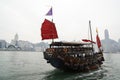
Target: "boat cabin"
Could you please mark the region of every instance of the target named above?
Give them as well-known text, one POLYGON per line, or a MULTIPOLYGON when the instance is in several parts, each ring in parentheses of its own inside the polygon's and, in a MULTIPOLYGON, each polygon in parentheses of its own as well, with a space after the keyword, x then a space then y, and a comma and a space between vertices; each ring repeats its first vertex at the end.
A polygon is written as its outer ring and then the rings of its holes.
POLYGON ((50 49, 49 47, 46 51, 52 54, 58 54, 71 55, 75 56, 82 55, 92 55, 93 53, 93 48, 91 43, 79 43, 75 42, 77 43, 73 42, 52 42, 50 45, 50 49))

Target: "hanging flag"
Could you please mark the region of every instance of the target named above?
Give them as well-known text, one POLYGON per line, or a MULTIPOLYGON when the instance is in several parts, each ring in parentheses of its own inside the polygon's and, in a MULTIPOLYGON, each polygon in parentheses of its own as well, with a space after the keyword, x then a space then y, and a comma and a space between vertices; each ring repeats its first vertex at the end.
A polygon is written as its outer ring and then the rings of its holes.
POLYGON ((82 41, 86 42, 90 42, 96 44, 95 42, 87 39, 82 39, 82 41))
POLYGON ((53 15, 52 8, 52 6, 48 12, 47 12, 46 16, 52 16, 53 15))
POLYGON ((96 41, 99 49, 101 47, 101 43, 100 39, 98 35, 98 28, 96 28, 96 34, 97 32, 96 41))
POLYGON ((97 35, 96 37, 98 48, 102 47, 101 46, 101 42, 99 37, 97 33, 97 35))

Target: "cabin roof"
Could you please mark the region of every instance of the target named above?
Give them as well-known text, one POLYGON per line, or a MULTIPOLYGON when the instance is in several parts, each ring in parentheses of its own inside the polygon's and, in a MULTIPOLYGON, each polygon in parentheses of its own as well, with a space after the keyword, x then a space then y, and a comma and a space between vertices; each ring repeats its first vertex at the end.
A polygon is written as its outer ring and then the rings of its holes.
POLYGON ((53 42, 49 45, 54 46, 80 46, 87 45, 91 45, 91 43, 87 43, 75 42, 53 42))

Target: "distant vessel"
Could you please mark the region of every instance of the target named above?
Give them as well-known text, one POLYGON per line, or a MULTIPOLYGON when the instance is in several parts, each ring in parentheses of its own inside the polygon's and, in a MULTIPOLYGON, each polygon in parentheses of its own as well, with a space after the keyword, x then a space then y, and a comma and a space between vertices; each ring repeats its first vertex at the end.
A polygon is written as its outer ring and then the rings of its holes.
POLYGON ((55 25, 52 21, 47 20, 46 18, 42 24, 41 31, 42 40, 48 39, 52 39, 53 40, 49 47, 50 48, 48 48, 43 52, 44 54, 44 59, 48 61, 46 62, 49 63, 56 68, 64 71, 69 71, 82 72, 98 69, 103 63, 104 59, 103 54, 103 50, 101 48, 101 43, 98 35, 97 33, 97 37, 96 37, 99 50, 100 51, 96 52, 95 51, 93 47, 93 43, 94 45, 95 43, 92 39, 91 22, 89 21, 90 32, 91 36, 91 40, 83 39, 84 42, 55 42, 53 39, 59 38, 58 37, 55 25))

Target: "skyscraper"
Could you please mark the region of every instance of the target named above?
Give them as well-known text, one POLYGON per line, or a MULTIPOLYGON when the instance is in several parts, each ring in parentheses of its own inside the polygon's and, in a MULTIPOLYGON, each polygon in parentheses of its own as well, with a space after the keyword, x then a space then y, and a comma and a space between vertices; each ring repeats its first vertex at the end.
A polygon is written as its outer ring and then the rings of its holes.
POLYGON ((107 29, 105 29, 104 33, 106 41, 107 40, 109 39, 109 33, 107 29))

